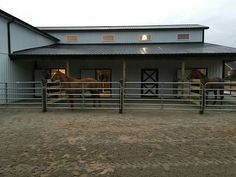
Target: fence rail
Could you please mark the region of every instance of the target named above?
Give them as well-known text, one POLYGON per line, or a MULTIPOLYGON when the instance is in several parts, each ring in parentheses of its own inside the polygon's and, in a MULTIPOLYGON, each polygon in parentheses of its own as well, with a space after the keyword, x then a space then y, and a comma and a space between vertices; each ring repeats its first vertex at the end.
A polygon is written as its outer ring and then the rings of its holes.
POLYGON ((198 111, 202 113, 205 111, 213 111, 217 110, 224 111, 236 111, 236 82, 209 82, 205 84, 198 82, 121 82, 96 82, 94 86, 90 83, 71 82, 49 82, 45 83, 39 82, 0 82, 0 108, 19 108, 40 109, 44 112, 49 110, 66 109, 106 109, 117 110, 121 113, 126 110, 136 110, 140 109, 147 110, 157 109, 170 110, 185 110, 198 111), (104 88, 104 85, 110 85, 110 88, 104 88))
POLYGON ((47 109, 108 109, 119 110, 120 106, 120 98, 119 100, 120 92, 120 82, 105 82, 107 84, 111 84, 113 88, 105 88, 100 86, 106 84, 103 82, 95 82, 97 83, 91 82, 86 83, 84 82, 65 82, 61 83, 49 82, 46 86, 47 91, 46 92, 46 99, 47 109))
POLYGON ((126 82, 125 93, 124 105, 124 109, 155 109, 178 110, 198 110, 201 108, 202 92, 202 84, 193 82, 144 82, 150 85, 146 87, 139 87, 144 83, 142 82, 126 82))
POLYGON ((22 109, 20 108, 29 109, 41 109, 42 107, 42 99, 41 95, 42 87, 42 83, 40 82, 0 82, 0 108, 17 108, 22 109), (36 91, 37 92, 41 93, 37 96, 35 95, 36 91))
POLYGON ((209 82, 205 84, 205 110, 210 111, 222 110, 223 111, 236 111, 236 82, 209 82))

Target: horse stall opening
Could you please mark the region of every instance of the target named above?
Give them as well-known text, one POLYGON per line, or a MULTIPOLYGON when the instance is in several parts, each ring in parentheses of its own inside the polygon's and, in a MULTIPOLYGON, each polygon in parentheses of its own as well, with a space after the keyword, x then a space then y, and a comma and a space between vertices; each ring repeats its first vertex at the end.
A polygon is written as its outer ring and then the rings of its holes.
POLYGON ((20 108, 29 109, 41 109, 42 107, 42 98, 41 96, 42 86, 41 82, 0 82, 0 108, 9 108, 22 109, 20 108))

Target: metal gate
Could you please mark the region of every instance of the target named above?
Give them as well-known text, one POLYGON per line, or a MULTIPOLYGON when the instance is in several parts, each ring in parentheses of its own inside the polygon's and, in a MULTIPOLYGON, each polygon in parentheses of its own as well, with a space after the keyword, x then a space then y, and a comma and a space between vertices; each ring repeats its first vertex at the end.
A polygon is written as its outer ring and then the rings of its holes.
POLYGON ((104 89, 103 87, 90 88, 85 85, 88 83, 82 82, 63 82, 58 83, 52 82, 48 82, 45 88, 46 89, 45 94, 46 94, 45 99, 46 99, 45 103, 46 108, 45 109, 76 109, 110 109, 119 110, 120 108, 120 82, 97 82, 95 83, 101 85, 107 84, 111 84, 112 86, 113 87, 109 88, 110 92, 104 92, 103 93, 104 89), (94 93, 90 93, 94 91, 94 93), (95 92, 98 91, 100 92, 95 92))
POLYGON ((158 85, 157 89, 156 87, 151 89, 156 91, 148 94, 147 92, 146 96, 152 96, 150 97, 142 97, 143 93, 142 92, 142 87, 139 86, 143 84, 143 82, 126 82, 124 97, 124 109, 155 109, 178 110, 194 110, 198 111, 202 110, 203 90, 202 84, 197 82, 144 82, 147 84, 158 85))

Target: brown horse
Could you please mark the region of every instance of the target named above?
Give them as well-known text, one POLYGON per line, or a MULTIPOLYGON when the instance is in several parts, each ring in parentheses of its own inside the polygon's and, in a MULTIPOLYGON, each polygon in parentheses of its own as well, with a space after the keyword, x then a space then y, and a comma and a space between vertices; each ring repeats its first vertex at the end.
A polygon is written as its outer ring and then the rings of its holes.
MULTIPOLYGON (((80 79, 80 80, 66 75, 59 71, 58 71, 52 76, 51 80, 52 82, 60 80, 58 81, 62 82, 61 85, 62 88, 66 88, 64 90, 68 95, 69 93, 69 98, 71 103, 71 107, 73 107, 73 99, 75 95, 72 94, 82 94, 86 92, 87 91, 89 91, 94 99, 93 102, 94 103, 93 106, 95 106, 96 99, 98 101, 99 105, 100 106, 101 106, 100 101, 100 94, 102 90, 102 84, 97 81, 96 79, 92 78, 86 78, 80 79)), ((84 96, 83 94, 82 96, 84 96)))
MULTIPOLYGON (((214 78, 208 78, 198 70, 197 69, 193 69, 187 78, 188 80, 193 79, 200 79, 202 84, 205 85, 206 93, 206 99, 207 100, 208 100, 208 93, 212 91, 214 95, 214 100, 213 104, 216 104, 217 97, 217 93, 219 90, 219 93, 221 101, 221 105, 223 104, 224 94, 224 84, 219 83, 222 82, 224 82, 224 79, 216 77, 214 78), (211 83, 211 82, 215 82, 216 83, 211 83)), ((207 101, 206 101, 206 103, 208 103, 207 101)))

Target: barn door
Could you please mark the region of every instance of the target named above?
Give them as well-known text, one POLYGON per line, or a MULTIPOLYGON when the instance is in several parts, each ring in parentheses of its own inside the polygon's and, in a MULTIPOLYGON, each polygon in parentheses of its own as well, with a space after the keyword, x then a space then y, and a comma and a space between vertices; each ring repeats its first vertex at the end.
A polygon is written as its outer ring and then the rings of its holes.
POLYGON ((142 69, 141 72, 141 95, 144 97, 152 97, 157 96, 158 92, 157 87, 158 89, 158 83, 149 83, 152 82, 158 82, 158 69, 142 69))

